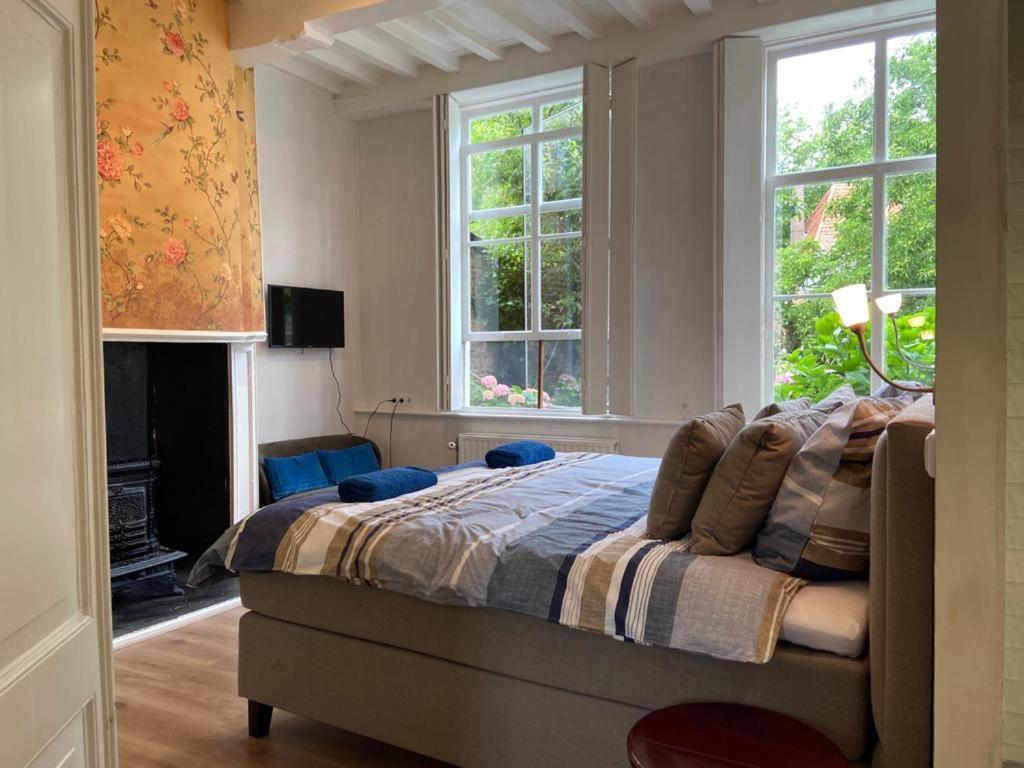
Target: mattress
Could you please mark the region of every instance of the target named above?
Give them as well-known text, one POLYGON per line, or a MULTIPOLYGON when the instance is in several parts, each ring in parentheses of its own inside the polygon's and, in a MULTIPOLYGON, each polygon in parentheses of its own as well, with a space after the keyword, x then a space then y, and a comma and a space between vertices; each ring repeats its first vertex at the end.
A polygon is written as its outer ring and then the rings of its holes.
POLYGON ((800 590, 790 604, 784 617, 780 638, 784 641, 809 648, 854 658, 859 657, 864 651, 868 633, 869 593, 868 581, 813 582, 800 590))

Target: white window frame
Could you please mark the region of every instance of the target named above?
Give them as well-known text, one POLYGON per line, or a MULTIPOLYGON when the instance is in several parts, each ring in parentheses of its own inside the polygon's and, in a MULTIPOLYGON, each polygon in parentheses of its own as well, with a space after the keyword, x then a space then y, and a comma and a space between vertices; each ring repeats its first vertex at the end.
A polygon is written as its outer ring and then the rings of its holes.
MULTIPOLYGON (((906 297, 935 295, 935 288, 886 289, 886 177, 936 169, 936 155, 888 160, 888 58, 887 41, 892 38, 936 30, 935 19, 910 24, 894 25, 867 33, 828 36, 817 40, 766 47, 766 97, 763 234, 764 274, 764 326, 766 338, 763 366, 765 370, 763 400, 770 403, 774 396, 775 363, 774 356, 774 309, 777 301, 792 299, 831 299, 831 293, 815 293, 784 295, 775 293, 775 193, 780 188, 811 184, 833 183, 858 179, 872 179, 872 229, 871 284, 867 286, 871 299, 893 293, 901 293, 906 297), (777 66, 780 59, 871 42, 875 44, 873 139, 873 157, 869 163, 797 172, 777 173, 777 66)), ((873 301, 870 305, 872 326, 871 353, 876 361, 885 361, 885 339, 889 331, 882 314, 873 301)), ((871 371, 872 391, 882 384, 881 379, 871 371)))
MULTIPOLYGON (((470 369, 469 344, 473 342, 582 340, 582 329, 541 330, 541 243, 548 240, 579 239, 583 251, 583 231, 540 234, 540 216, 545 213, 583 209, 583 197, 547 202, 541 200, 540 144, 561 139, 583 139, 583 126, 547 131, 533 130, 541 125, 541 108, 552 103, 583 97, 582 83, 570 87, 548 89, 473 105, 459 110, 458 155, 459 192, 458 243, 460 279, 458 295, 451 298, 459 307, 460 354, 454 364, 458 365, 453 383, 460 382, 461 392, 452 394, 452 404, 460 404, 463 410, 471 410, 468 400, 470 369), (530 250, 530 331, 472 331, 470 308, 471 301, 470 248, 518 242, 520 238, 470 241, 470 221, 510 216, 530 216, 530 235, 524 239, 530 250), (478 153, 528 145, 530 154, 530 202, 525 205, 471 212, 471 157, 478 153), (524 108, 532 109, 532 129, 528 134, 473 144, 469 143, 471 121, 478 118, 524 108)), ((558 408, 559 415, 579 414, 581 409, 558 408)), ((523 413, 529 409, 516 408, 515 413, 523 413)), ((536 409, 551 414, 552 408, 536 409)), ((490 414, 496 409, 479 409, 490 414)))

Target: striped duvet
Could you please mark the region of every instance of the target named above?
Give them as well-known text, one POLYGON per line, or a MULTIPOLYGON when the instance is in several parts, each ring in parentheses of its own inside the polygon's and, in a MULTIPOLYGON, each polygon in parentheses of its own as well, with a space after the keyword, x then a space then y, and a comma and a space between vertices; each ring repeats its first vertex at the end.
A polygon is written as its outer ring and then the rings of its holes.
POLYGON ((213 568, 327 576, 447 604, 490 607, 534 616, 569 627, 601 633, 623 641, 700 653, 728 660, 763 663, 772 657, 786 607, 803 581, 754 564, 747 553, 726 558, 690 554, 688 542, 645 539, 646 511, 659 460, 624 456, 565 453, 546 463, 502 470, 474 467, 441 474, 438 486, 381 503, 342 504, 333 490, 268 505, 229 530, 198 564, 193 579, 203 580, 213 568))

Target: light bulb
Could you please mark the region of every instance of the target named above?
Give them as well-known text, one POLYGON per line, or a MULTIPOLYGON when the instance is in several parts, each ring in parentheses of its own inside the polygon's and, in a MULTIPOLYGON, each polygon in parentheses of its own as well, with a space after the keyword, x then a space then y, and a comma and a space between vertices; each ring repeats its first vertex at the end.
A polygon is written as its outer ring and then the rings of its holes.
POLYGON ((899 311, 902 305, 902 293, 889 293, 876 298, 875 303, 879 310, 885 315, 889 315, 894 314, 899 311))
POLYGON ((869 319, 869 312, 866 288, 864 284, 853 284, 838 289, 831 294, 842 325, 847 328, 866 324, 869 319))

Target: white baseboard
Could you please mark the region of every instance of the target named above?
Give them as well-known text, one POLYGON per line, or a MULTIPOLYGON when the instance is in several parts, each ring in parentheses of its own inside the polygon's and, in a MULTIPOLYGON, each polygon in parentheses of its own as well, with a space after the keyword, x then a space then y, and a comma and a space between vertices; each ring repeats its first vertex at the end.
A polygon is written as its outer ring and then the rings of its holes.
POLYGON ((188 625, 233 609, 241 605, 240 598, 236 597, 174 618, 118 637, 113 640, 113 647, 115 651, 188 625))

